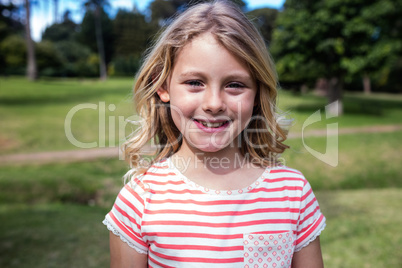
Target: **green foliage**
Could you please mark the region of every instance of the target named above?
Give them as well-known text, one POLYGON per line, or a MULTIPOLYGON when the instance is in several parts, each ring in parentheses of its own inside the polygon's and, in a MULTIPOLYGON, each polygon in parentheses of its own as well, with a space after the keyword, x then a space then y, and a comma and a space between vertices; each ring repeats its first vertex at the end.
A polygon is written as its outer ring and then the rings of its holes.
POLYGON ((17 74, 22 75, 25 73, 26 61, 26 47, 25 40, 19 35, 10 35, 0 43, 0 60, 3 64, 0 66, 0 70, 2 74, 17 74))
POLYGON ((247 15, 254 23, 260 31, 264 39, 268 45, 271 43, 272 36, 275 26, 275 22, 278 14, 278 10, 269 8, 263 8, 259 9, 256 9, 251 11, 247 13, 247 15))
POLYGON ((60 54, 59 54, 55 44, 49 41, 42 41, 36 45, 37 64, 40 75, 47 76, 52 76, 61 75, 60 71, 62 68, 62 59, 60 54))
POLYGON ((114 45, 115 49, 115 53, 118 57, 125 56, 133 56, 139 58, 144 52, 145 48, 149 46, 153 36, 155 35, 158 30, 158 27, 155 27, 155 24, 149 23, 146 20, 144 15, 140 13, 136 12, 131 12, 124 10, 119 10, 113 22, 113 28, 115 36, 114 45))
POLYGON ((91 62, 91 58, 92 54, 89 48, 75 41, 61 41, 54 44, 61 58, 63 66, 60 71, 60 75, 66 77, 91 77, 98 76, 99 70, 97 62, 91 62))
POLYGON ((67 17, 62 23, 56 23, 46 28, 42 36, 42 40, 48 40, 53 42, 57 42, 70 40, 74 40, 75 36, 76 35, 78 26, 72 21, 67 17))
POLYGON ((130 56, 117 56, 119 57, 115 57, 110 65, 111 70, 110 71, 110 75, 115 76, 134 76, 134 74, 136 74, 140 67, 141 59, 140 57, 130 56))
MULTIPOLYGON (((159 23, 170 18, 176 13, 176 9, 175 4, 173 1, 158 0, 155 0, 150 3, 151 19, 154 22, 159 23)), ((180 3, 181 5, 185 3, 180 3)), ((180 1, 181 2, 186 2, 184 1, 180 1)), ((178 1, 176 1, 176 2, 180 2, 178 1)))
MULTIPOLYGON (((98 49, 96 39, 96 32, 95 25, 94 20, 95 22, 94 12, 88 9, 81 24, 80 30, 77 34, 77 41, 83 45, 87 46, 93 52, 98 53, 98 49)), ((105 57, 106 63, 110 62, 112 58, 113 52, 114 46, 113 48, 114 40, 113 25, 112 21, 102 8, 101 13, 101 20, 102 34, 105 52, 105 57)))
MULTIPOLYGON (((149 8, 151 12, 151 18, 152 22, 161 25, 169 24, 172 17, 176 14, 182 12, 189 7, 195 4, 206 2, 210 2, 210 0, 200 0, 196 1, 192 0, 153 0, 150 4, 149 8)), ((243 9, 246 7, 246 3, 242 0, 229 0, 234 3, 243 9)))
POLYGON ((359 0, 343 1, 339 0, 319 1, 292 1, 288 0, 278 18, 277 27, 274 33, 272 52, 277 62, 277 67, 281 78, 285 81, 312 84, 317 79, 323 77, 329 78, 334 77, 340 79, 345 78, 349 81, 367 75, 384 80, 384 75, 388 75, 396 60, 402 56, 402 5, 401 1, 382 0, 378 1, 374 0, 366 1, 359 0))
POLYGON ((9 0, 9 3, 7 4, 0 3, 0 40, 4 40, 7 37, 11 35, 18 34, 22 34, 24 29, 23 25, 18 19, 19 15, 18 14, 18 7, 11 2, 9 0))

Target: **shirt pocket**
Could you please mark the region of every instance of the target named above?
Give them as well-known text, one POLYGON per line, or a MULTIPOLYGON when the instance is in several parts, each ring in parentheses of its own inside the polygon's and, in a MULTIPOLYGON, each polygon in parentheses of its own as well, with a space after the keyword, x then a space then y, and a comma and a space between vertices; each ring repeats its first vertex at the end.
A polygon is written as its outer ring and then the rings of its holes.
POLYGON ((276 268, 283 267, 290 268, 296 242, 296 235, 292 230, 287 232, 255 234, 257 233, 243 234, 244 254, 244 268, 264 268, 271 267, 276 268))

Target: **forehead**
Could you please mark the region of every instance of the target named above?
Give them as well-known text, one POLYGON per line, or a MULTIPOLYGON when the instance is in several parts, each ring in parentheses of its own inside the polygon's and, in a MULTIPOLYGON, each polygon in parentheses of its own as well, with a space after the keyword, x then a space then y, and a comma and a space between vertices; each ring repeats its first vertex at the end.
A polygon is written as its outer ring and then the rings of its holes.
POLYGON ((195 37, 185 45, 177 52, 175 60, 174 69, 179 68, 204 67, 211 71, 220 69, 233 70, 241 70, 251 75, 248 63, 227 49, 217 38, 212 32, 206 32, 195 37))

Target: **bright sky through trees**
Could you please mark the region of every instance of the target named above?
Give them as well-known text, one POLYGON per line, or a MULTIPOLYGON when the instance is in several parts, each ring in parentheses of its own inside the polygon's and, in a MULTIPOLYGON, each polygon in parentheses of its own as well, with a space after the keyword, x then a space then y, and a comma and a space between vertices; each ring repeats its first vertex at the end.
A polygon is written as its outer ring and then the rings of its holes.
MULTIPOLYGON (((54 23, 54 2, 47 0, 38 0, 33 6, 31 14, 32 36, 35 41, 40 41, 42 33, 46 27, 54 23)), ((63 0, 59 1, 58 14, 59 21, 67 9, 71 11, 71 18, 76 22, 81 22, 82 18, 85 14, 85 10, 82 5, 82 1, 72 0, 63 0)), ((119 7, 120 8, 131 10, 134 4, 134 2, 139 10, 144 11, 152 0, 112 0, 114 1, 109 1, 111 5, 109 12, 112 17, 119 7)), ((278 9, 282 7, 285 1, 286 0, 245 0, 246 3, 249 10, 265 7, 277 8, 278 9)), ((21 4, 24 0, 0 0, 1 3, 7 3, 12 2, 16 4, 21 4)))

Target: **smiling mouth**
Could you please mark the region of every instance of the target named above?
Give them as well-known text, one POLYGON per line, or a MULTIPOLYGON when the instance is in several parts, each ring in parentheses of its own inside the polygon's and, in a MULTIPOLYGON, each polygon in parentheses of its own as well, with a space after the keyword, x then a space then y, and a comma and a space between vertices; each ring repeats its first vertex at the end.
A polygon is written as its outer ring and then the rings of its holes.
POLYGON ((229 121, 215 122, 210 122, 202 121, 195 119, 194 120, 199 123, 203 126, 207 128, 219 128, 229 123, 229 121))

